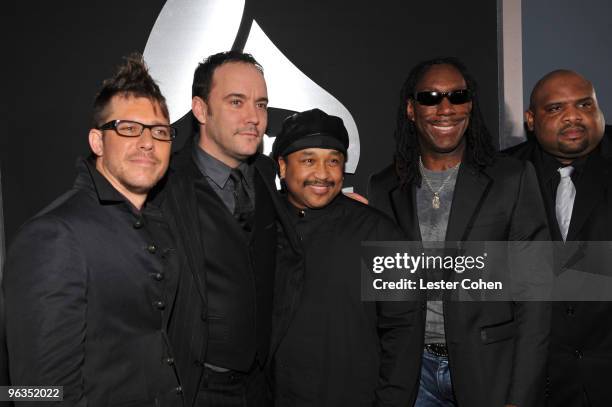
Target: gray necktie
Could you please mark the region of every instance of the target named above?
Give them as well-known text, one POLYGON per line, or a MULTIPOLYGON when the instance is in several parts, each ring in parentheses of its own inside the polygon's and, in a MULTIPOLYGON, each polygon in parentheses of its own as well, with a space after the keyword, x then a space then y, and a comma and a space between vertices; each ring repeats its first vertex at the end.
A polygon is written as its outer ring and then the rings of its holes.
POLYGON ((576 190, 571 178, 571 175, 575 168, 571 166, 567 166, 558 169, 561 178, 557 189, 556 198, 556 216, 560 231, 564 241, 566 240, 571 218, 576 192, 576 190))

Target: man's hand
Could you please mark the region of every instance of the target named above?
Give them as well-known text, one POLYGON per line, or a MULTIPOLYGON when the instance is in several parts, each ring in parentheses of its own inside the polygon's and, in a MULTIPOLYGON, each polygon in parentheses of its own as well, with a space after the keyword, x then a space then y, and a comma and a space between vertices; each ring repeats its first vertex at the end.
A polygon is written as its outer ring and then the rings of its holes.
POLYGON ((363 196, 357 193, 353 192, 346 192, 343 194, 350 198, 356 200, 365 204, 368 205, 368 200, 363 196))

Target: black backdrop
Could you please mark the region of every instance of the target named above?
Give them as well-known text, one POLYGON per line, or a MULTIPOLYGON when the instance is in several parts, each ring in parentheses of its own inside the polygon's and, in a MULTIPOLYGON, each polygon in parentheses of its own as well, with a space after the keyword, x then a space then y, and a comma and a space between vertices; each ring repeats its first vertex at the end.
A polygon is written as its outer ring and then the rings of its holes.
MULTIPOLYGON (((276 45, 300 70, 342 102, 354 116, 360 134, 361 158, 355 174, 347 177, 347 184, 364 193, 369 175, 391 162, 393 147, 392 137, 400 87, 410 67, 422 59, 443 55, 454 55, 464 60, 480 84, 483 113, 493 134, 497 134, 499 109, 498 96, 497 1, 477 0, 462 2, 451 0, 428 1, 314 0, 247 0, 246 12, 252 16, 276 45)), ((73 2, 47 1, 24 1, 9 3, 3 16, 5 84, 8 94, 2 109, 3 124, 9 124, 0 137, 0 158, 6 242, 10 243, 19 226, 70 186, 73 180, 75 159, 88 153, 87 141, 91 103, 101 80, 111 75, 121 57, 133 51, 144 51, 148 37, 165 0, 106 0, 73 2)), ((0 385, 7 383, 6 356, 3 340, 2 302, 0 297, 0 385)))
MULTIPOLYGON (((348 0, 322 1, 250 0, 246 8, 274 43, 299 69, 341 101, 355 118, 360 133, 361 157, 355 174, 347 177, 347 183, 364 194, 368 176, 391 162, 393 147, 393 131, 400 87, 410 67, 422 59, 443 55, 454 55, 464 60, 480 84, 484 115, 493 134, 497 134, 498 114, 497 2, 488 0, 465 2, 442 0, 436 2, 348 0)), ((2 59, 15 70, 8 78, 9 100, 6 122, 10 128, 2 135, 1 160, 6 241, 9 245, 19 225, 72 185, 76 157, 88 154, 87 135, 92 100, 101 80, 111 75, 120 58, 134 50, 143 51, 152 28, 165 0, 106 0, 74 2, 18 2, 6 38, 14 49, 2 59)))

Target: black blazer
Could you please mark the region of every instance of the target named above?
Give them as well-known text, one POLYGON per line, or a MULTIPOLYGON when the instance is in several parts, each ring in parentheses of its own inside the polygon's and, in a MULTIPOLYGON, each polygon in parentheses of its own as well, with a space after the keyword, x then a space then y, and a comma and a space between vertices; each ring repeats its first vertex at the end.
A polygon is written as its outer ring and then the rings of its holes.
POLYGON ((170 247, 152 239, 148 232, 157 224, 146 217, 143 228, 141 219, 131 211, 124 198, 94 169, 82 164, 74 187, 22 227, 13 242, 7 256, 3 286, 5 297, 10 378, 13 385, 55 385, 64 387, 64 405, 93 406, 129 405, 134 406, 182 406, 183 402, 174 368, 168 362, 171 358, 166 332, 177 283, 160 257, 170 247))
MULTIPOLYGON (((541 406, 543 396, 545 359, 549 330, 550 307, 546 305, 535 303, 481 302, 444 302, 446 334, 454 390, 459 406, 487 407, 514 404, 524 407, 541 406)), ((493 165, 481 170, 466 164, 461 165, 458 175, 446 233, 446 241, 470 241, 549 240, 543 204, 539 195, 533 167, 510 158, 498 158, 493 165)), ((371 204, 395 219, 411 241, 421 240, 416 204, 416 189, 415 184, 403 189, 392 166, 370 178, 368 198, 371 204)), ((424 321, 416 345, 423 347, 424 321)), ((423 305, 421 318, 425 321, 426 309, 423 305)))
MULTIPOLYGON (((176 352, 177 365, 183 386, 187 405, 194 405, 201 379, 208 335, 206 319, 207 315, 206 277, 205 268, 205 256, 198 217, 198 206, 194 184, 196 179, 202 176, 192 159, 193 138, 172 159, 171 166, 164 192, 163 204, 164 214, 174 230, 180 250, 187 256, 181 284, 193 287, 192 294, 188 303, 178 304, 182 309, 180 319, 184 320, 169 332, 171 342, 176 352)), ((256 176, 261 177, 276 209, 279 227, 286 227, 286 246, 283 254, 293 259, 293 269, 277 269, 275 274, 274 303, 271 344, 267 365, 282 336, 287 329, 290 318, 298 302, 303 270, 302 252, 298 237, 290 224, 287 211, 278 195, 274 181, 276 173, 273 160, 259 153, 254 162, 256 176)))
MULTIPOLYGON (((608 406, 612 404, 609 386, 610 368, 612 364, 612 302, 555 302, 553 308, 548 369, 549 383, 549 392, 548 406, 568 406, 581 405, 584 391, 593 407, 608 406)), ((605 135, 598 149, 591 153, 585 164, 584 171, 576 186, 577 191, 567 238, 568 241, 612 241, 612 126, 607 126, 605 135)), ((532 138, 527 141, 505 151, 505 153, 530 162, 534 165, 546 206, 550 227, 554 240, 562 240, 556 219, 554 200, 546 190, 542 182, 542 152, 536 140, 532 138)))

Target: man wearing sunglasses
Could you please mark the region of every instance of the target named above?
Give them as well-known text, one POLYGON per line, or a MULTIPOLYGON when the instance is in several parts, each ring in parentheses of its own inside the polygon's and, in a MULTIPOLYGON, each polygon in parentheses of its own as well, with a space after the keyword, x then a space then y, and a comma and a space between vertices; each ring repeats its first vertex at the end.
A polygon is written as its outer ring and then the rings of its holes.
MULTIPOLYGON (((540 190, 546 206, 552 238, 557 241, 612 241, 612 128, 605 129, 605 118, 599 107, 593 84, 578 73, 567 70, 557 70, 547 74, 537 82, 531 93, 529 109, 525 113, 526 125, 530 133, 527 141, 509 149, 507 153, 534 164, 540 183, 540 190)), ((610 368, 612 364, 612 302, 584 302, 558 301, 553 304, 552 312, 551 339, 548 362, 548 406, 555 407, 562 406, 595 407, 612 405, 609 383, 610 368)), ((570 259, 574 245, 561 244, 565 256, 570 259)), ((588 268, 584 274, 586 281, 598 271, 588 268)), ((581 288, 587 295, 591 294, 582 283, 581 288)), ((574 271, 578 271, 577 266, 570 266, 574 271)), ((611 267, 605 264, 606 272, 611 267)))
POLYGON ((159 207, 152 201, 149 193, 166 171, 175 130, 169 126, 169 115, 164 97, 151 77, 140 55, 128 57, 113 77, 104 82, 94 102, 92 127, 89 133, 90 158, 78 162, 78 174, 73 188, 25 224, 18 233, 7 255, 3 287, 5 297, 10 378, 13 386, 63 386, 64 405, 113 405, 166 406, 183 404, 182 392, 168 339, 167 328, 177 284, 178 257, 159 207))
MULTIPOLYGON (((476 84, 459 61, 450 57, 422 62, 412 69, 402 88, 395 135, 397 146, 394 165, 370 177, 369 202, 395 219, 410 240, 429 242, 545 240, 549 238, 543 204, 537 192, 537 183, 532 166, 514 159, 497 157, 480 111, 476 84)), ((542 404, 545 360, 548 332, 549 307, 538 303, 494 302, 458 302, 429 292, 422 308, 422 325, 415 329, 415 351, 422 352, 421 371, 414 374, 416 407, 449 406, 489 407, 502 406, 536 407, 542 404)))

